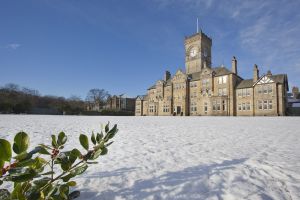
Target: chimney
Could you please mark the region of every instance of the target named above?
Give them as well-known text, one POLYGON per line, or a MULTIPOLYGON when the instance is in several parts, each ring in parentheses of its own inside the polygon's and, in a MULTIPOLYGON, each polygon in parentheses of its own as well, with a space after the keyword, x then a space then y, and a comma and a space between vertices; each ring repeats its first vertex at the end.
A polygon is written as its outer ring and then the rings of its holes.
POLYGON ((233 56, 232 61, 232 72, 235 74, 237 74, 237 61, 235 56, 233 56))
POLYGON ((164 81, 166 81, 170 79, 171 77, 171 73, 168 71, 166 71, 164 77, 164 81))
POLYGON ((267 72, 267 76, 272 76, 272 73, 269 69, 267 72))
POLYGON ((253 71, 253 82, 256 82, 259 78, 259 70, 257 65, 255 63, 253 71))

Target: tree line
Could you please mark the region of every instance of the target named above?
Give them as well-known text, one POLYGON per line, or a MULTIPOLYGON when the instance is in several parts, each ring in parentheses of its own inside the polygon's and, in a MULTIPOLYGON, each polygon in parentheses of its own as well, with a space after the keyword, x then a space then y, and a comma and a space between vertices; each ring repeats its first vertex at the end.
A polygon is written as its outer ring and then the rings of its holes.
POLYGON ((13 113, 18 114, 22 113, 27 114, 66 114, 70 115, 87 114, 87 107, 97 107, 102 108, 105 104, 107 100, 111 95, 107 91, 103 89, 92 89, 88 91, 85 101, 78 96, 73 95, 69 98, 62 97, 49 95, 42 96, 38 90, 32 89, 26 87, 22 87, 16 84, 10 83, 0 87, 0 113, 6 114, 13 113))

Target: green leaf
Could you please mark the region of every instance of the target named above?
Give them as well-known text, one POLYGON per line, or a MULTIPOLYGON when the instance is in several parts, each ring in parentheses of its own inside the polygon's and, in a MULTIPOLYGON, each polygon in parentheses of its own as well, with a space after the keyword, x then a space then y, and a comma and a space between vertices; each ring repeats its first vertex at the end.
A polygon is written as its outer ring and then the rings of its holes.
POLYGON ((41 178, 43 179, 36 180, 32 182, 39 187, 42 187, 46 185, 51 179, 52 178, 46 177, 41 178))
POLYGON ((28 181, 34 178, 37 174, 37 173, 34 169, 29 168, 29 169, 25 171, 27 172, 20 174, 13 174, 15 175, 11 176, 11 180, 14 182, 18 182, 17 183, 28 181))
POLYGON ((81 157, 81 154, 79 150, 77 149, 73 149, 70 153, 69 158, 69 162, 70 160, 71 166, 76 160, 76 159, 81 157))
POLYGON ((66 171, 71 167, 71 163, 65 153, 62 153, 59 158, 62 170, 65 171, 66 171))
POLYGON ((10 200, 11 199, 10 196, 10 192, 6 189, 0 189, 0 199, 3 200, 10 200))
POLYGON ((106 142, 115 136, 115 135, 118 131, 116 123, 113 128, 108 132, 104 139, 105 141, 106 142))
POLYGON ((51 135, 52 141, 52 146, 55 148, 59 147, 58 146, 57 142, 56 137, 55 135, 51 135))
POLYGON ((46 198, 46 199, 50 199, 50 197, 52 197, 57 191, 59 187, 60 186, 56 185, 54 186, 49 190, 47 195, 46 198))
POLYGON ((76 182, 74 181, 69 181, 67 184, 67 185, 72 187, 76 186, 76 182))
POLYGON ((21 167, 17 167, 13 168, 10 168, 8 172, 9 172, 10 175, 19 174, 23 173, 27 170, 25 168, 21 167))
POLYGON ((27 150, 29 146, 29 142, 30 140, 28 135, 24 132, 20 132, 15 136, 14 140, 13 149, 16 154, 19 154, 26 151, 27 150))
POLYGON ((112 141, 110 142, 106 144, 105 143, 105 147, 111 146, 110 145, 114 142, 112 141))
MULTIPOLYGON (((0 160, 0 169, 1 171, 1 167, 2 169, 3 167, 5 163, 5 162, 6 161, 0 160)), ((2 172, 0 172, 0 173, 1 173, 2 172)), ((0 174, 0 176, 1 176, 1 175, 0 174)))
POLYGON ((78 198, 80 195, 80 191, 74 191, 70 193, 69 196, 69 200, 72 200, 78 198))
POLYGON ((106 134, 109 130, 109 122, 108 122, 105 127, 105 132, 106 134))
POLYGON ((100 143, 103 137, 103 133, 101 131, 101 134, 97 133, 96 138, 97 143, 100 143))
POLYGON ((16 167, 24 167, 33 165, 36 161, 33 159, 26 159, 28 160, 24 160, 20 162, 18 162, 16 163, 16 167))
POLYGON ((10 161, 10 160, 12 156, 11 145, 7 140, 1 139, 0 140, 0 160, 5 161, 10 161))
POLYGON ((67 141, 67 137, 64 132, 60 132, 58 136, 57 144, 60 146, 60 145, 64 145, 66 142, 67 141))
POLYGON ((22 190, 21 183, 17 183, 16 185, 15 183, 15 186, 11 194, 11 199, 25 200, 25 197, 23 193, 22 194, 22 190))
POLYGON ((91 140, 94 145, 96 145, 97 141, 96 143, 96 139, 94 133, 92 133, 91 140))
POLYGON ((21 161, 29 159, 32 157, 32 154, 26 153, 28 152, 24 152, 20 154, 19 154, 13 158, 17 159, 15 160, 21 161))
POLYGON ((33 160, 35 160, 35 162, 33 166, 31 166, 35 169, 43 169, 43 167, 47 162, 44 158, 38 157, 37 157, 33 160))
POLYGON ((88 167, 88 166, 85 162, 84 164, 78 167, 77 167, 70 172, 75 175, 79 175, 85 172, 88 167))
POLYGON ((39 174, 43 176, 48 175, 54 174, 54 172, 53 171, 50 171, 46 172, 42 174, 39 174))
POLYGON ((59 189, 59 193, 60 197, 67 200, 68 198, 69 190, 69 186, 66 184, 64 184, 60 186, 59 189))
POLYGON ((38 149, 38 153, 46 155, 50 155, 50 154, 46 148, 42 146, 39 146, 38 149))
POLYGON ((39 146, 43 147, 49 150, 52 150, 51 146, 45 145, 43 144, 39 144, 39 146))
POLYGON ((108 150, 105 146, 103 149, 102 147, 101 155, 106 155, 108 151, 108 150))
POLYGON ((97 159, 101 154, 102 150, 103 149, 97 149, 99 150, 95 151, 91 158, 93 160, 97 159))
POLYGON ((75 174, 70 173, 60 178, 65 182, 67 182, 72 178, 76 176, 75 174))
POLYGON ((89 149, 89 145, 88 138, 86 135, 82 134, 81 134, 79 138, 81 146, 82 145, 87 151, 89 149))
POLYGON ((85 163, 90 164, 98 164, 98 162, 92 162, 88 161, 85 163))

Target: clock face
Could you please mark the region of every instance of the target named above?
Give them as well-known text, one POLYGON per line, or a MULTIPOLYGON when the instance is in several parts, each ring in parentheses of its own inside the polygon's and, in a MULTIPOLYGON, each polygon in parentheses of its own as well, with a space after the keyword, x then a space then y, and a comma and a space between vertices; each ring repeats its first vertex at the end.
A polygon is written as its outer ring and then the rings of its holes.
POLYGON ((190 52, 190 57, 195 57, 197 54, 197 49, 196 48, 192 48, 190 52))

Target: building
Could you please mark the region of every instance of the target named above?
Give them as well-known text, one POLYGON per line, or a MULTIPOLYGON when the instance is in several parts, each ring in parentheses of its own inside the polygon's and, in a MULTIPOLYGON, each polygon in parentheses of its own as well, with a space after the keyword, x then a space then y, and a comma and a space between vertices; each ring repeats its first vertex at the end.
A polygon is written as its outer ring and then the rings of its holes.
POLYGON ((124 94, 120 95, 115 95, 111 97, 109 97, 105 106, 105 109, 111 110, 122 111, 130 111, 134 112, 135 110, 135 103, 136 99, 134 98, 130 98, 128 97, 124 94))
POLYGON ((211 51, 212 45, 212 39, 201 31, 191 36, 185 38, 184 42, 185 50, 185 72, 179 69, 172 77, 170 72, 166 71, 162 80, 158 80, 155 84, 148 89, 147 94, 136 98, 135 115, 140 116, 215 116, 273 116, 286 115, 287 99, 288 83, 287 74, 282 74, 273 75, 270 71, 266 74, 260 76, 258 66, 254 64, 253 71, 253 78, 244 80, 238 73, 238 60, 233 56, 231 70, 222 65, 218 67, 212 67, 212 55, 211 51))

